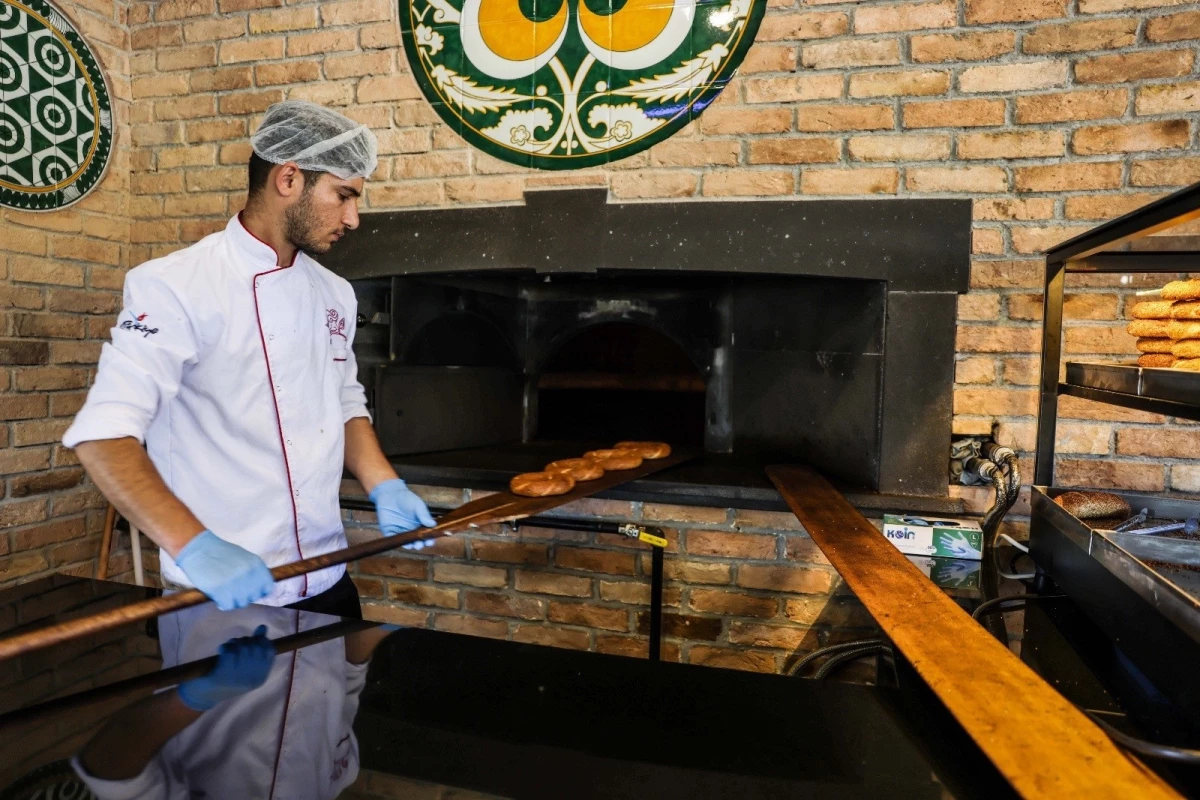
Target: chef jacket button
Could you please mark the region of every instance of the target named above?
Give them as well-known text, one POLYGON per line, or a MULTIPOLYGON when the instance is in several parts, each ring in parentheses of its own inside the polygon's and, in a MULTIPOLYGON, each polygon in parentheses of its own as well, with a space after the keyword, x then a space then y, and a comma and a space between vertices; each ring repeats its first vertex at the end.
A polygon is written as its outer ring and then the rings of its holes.
POLYGON ((272 335, 268 335, 268 340, 272 340, 273 341, 275 337, 274 337, 273 333, 272 335))
POLYGON ((292 440, 288 439, 290 440, 287 440, 287 443, 290 447, 293 443, 292 440))

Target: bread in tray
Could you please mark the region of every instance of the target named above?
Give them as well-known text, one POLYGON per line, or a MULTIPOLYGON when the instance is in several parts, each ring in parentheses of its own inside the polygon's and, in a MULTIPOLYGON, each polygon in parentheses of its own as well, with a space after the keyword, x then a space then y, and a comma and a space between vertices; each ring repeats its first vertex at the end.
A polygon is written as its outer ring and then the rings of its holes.
POLYGON ((1138 339, 1136 343, 1137 350, 1142 353, 1153 354, 1171 354, 1174 340, 1164 337, 1144 337, 1138 339))
POLYGON ((1164 300, 1200 300, 1200 280, 1181 280, 1169 282, 1161 291, 1161 298, 1164 300))
POLYGON ((1139 356, 1137 363, 1139 367, 1150 368, 1172 368, 1178 359, 1170 353, 1144 353, 1139 356))
POLYGON ((1159 300, 1157 301, 1145 301, 1136 303, 1130 311, 1130 315, 1135 319, 1168 319, 1173 316, 1172 311, 1175 302, 1167 300, 1159 300))
POLYGON ((1078 519, 1085 520, 1096 520, 1114 517, 1128 518, 1131 514, 1129 503, 1119 496, 1111 493, 1092 491, 1069 491, 1055 498, 1055 502, 1078 519))
POLYGON ((1171 325, 1178 324, 1168 320, 1152 319, 1136 319, 1129 322, 1127 326, 1128 333, 1138 338, 1186 338, 1172 336, 1170 332, 1171 325))

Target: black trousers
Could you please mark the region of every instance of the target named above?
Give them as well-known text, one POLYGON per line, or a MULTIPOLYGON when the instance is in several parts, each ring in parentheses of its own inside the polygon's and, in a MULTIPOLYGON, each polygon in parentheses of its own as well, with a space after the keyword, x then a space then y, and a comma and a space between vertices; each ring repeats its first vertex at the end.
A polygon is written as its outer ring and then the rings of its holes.
POLYGON ((362 612, 357 589, 347 572, 332 587, 317 595, 309 597, 287 606, 288 608, 332 615, 353 619, 362 619, 362 612))

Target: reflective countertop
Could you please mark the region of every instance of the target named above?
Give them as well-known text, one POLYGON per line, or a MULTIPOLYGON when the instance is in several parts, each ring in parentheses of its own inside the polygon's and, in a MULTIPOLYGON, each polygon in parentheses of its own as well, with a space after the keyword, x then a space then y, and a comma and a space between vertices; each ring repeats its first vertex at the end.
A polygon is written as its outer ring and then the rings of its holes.
MULTIPOLYGON (((65 797, 138 798, 642 798, 941 798, 1011 796, 1011 791, 931 693, 915 682, 903 689, 835 683, 579 652, 416 629, 402 629, 265 606, 224 613, 207 604, 0 662, 0 798, 65 797), (247 648, 257 631, 259 649, 247 648)), ((53 577, 0 592, 0 636, 135 601, 154 590, 98 581, 53 577)))

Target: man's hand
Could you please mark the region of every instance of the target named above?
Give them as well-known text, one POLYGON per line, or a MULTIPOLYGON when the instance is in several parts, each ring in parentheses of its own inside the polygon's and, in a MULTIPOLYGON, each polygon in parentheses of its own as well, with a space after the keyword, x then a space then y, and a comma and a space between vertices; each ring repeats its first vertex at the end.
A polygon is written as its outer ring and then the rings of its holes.
POLYGON ((268 675, 276 653, 274 645, 265 635, 267 629, 265 625, 259 625, 252 637, 232 638, 219 647, 217 665, 205 676, 185 682, 178 687, 178 694, 183 704, 196 711, 206 711, 223 701, 243 694, 260 686, 268 675))
MULTIPOLYGON (((384 536, 391 536, 421 527, 432 527, 436 524, 423 500, 409 489, 403 480, 397 478, 380 483, 370 492, 369 499, 375 504, 379 527, 384 536)), ((434 540, 431 539, 404 544, 404 549, 419 550, 434 540)))
POLYGON ((175 557, 175 561, 194 586, 212 599, 220 609, 226 611, 246 606, 270 594, 275 582, 269 569, 260 557, 205 530, 192 539, 175 557))

